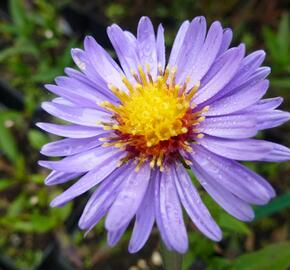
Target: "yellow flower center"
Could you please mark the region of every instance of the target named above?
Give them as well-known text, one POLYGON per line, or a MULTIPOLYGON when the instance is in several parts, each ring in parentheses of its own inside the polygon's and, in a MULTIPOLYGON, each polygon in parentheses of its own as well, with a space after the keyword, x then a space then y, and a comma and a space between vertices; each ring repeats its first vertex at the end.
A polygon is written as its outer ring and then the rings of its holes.
POLYGON ((184 99, 184 97, 178 97, 176 91, 168 88, 163 78, 159 77, 157 81, 158 82, 150 83, 142 87, 138 86, 132 94, 130 99, 124 102, 119 108, 121 108, 119 116, 122 120, 122 125, 120 125, 119 130, 124 133, 144 136, 148 147, 155 145, 161 141, 167 140, 171 137, 187 132, 187 128, 183 126, 182 121, 181 121, 189 106, 189 102, 184 99))
POLYGON ((105 129, 114 131, 116 136, 106 139, 108 142, 103 145, 112 145, 125 148, 129 153, 128 159, 134 158, 139 160, 139 167, 149 158, 151 167, 155 167, 155 162, 161 169, 164 158, 171 153, 176 153, 180 148, 190 152, 189 141, 197 130, 193 128, 205 118, 201 116, 201 112, 192 113, 193 106, 191 100, 199 85, 198 84, 187 92, 187 86, 188 80, 181 86, 175 83, 176 68, 170 71, 168 67, 163 74, 160 70, 156 81, 153 80, 149 72, 145 73, 142 67, 138 66, 138 74, 132 73, 136 80, 136 84, 130 83, 126 77, 122 79, 127 88, 127 92, 123 91, 112 85, 109 85, 110 90, 120 99, 120 104, 114 105, 108 102, 104 102, 100 105, 113 112, 113 123, 103 123, 105 129))

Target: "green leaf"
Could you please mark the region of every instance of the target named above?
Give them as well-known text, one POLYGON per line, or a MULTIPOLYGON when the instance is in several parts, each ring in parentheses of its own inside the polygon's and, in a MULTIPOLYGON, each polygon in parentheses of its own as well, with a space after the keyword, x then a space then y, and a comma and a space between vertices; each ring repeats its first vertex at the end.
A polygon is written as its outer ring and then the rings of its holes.
POLYGON ((0 191, 2 191, 9 187, 13 185, 13 180, 11 179, 0 179, 0 191))
POLYGON ((62 73, 62 71, 58 68, 52 68, 48 67, 44 69, 39 69, 39 70, 36 74, 31 76, 31 81, 35 83, 51 82, 56 76, 62 73))
POLYGON ((274 34, 271 30, 267 28, 263 28, 263 34, 267 48, 271 56, 276 59, 279 55, 277 51, 277 47, 276 38, 274 34))
POLYGON ((17 28, 16 26, 12 24, 8 24, 5 22, 6 23, 0 22, 0 31, 2 35, 2 33, 9 34, 13 34, 17 33, 17 28))
POLYGON ((280 196, 272 200, 271 202, 264 206, 256 207, 255 210, 255 220, 258 220, 264 217, 271 215, 280 211, 286 208, 290 207, 290 193, 286 193, 286 194, 280 196))
POLYGON ((8 129, 5 125, 6 118, 4 113, 3 112, 0 116, 0 147, 2 150, 6 155, 12 162, 17 163, 17 159, 20 154, 19 153, 17 148, 17 144, 9 127, 8 129))
POLYGON ((229 269, 229 268, 231 264, 229 260, 225 258, 218 257, 214 257, 211 259, 209 259, 209 262, 207 267, 206 270, 222 270, 220 269, 224 270, 229 269))
POLYGON ((35 183, 38 184, 43 184, 44 178, 45 177, 41 174, 31 174, 30 176, 30 180, 35 183))
POLYGON ((280 51, 281 49, 282 54, 286 56, 288 54, 289 40, 289 18, 287 14, 283 14, 281 19, 279 27, 277 36, 277 40, 279 47, 280 51))
POLYGON ((19 151, 17 145, 17 143, 10 129, 11 128, 6 127, 4 123, 8 120, 12 120, 15 121, 19 118, 17 112, 16 114, 10 111, 3 111, 5 112, 0 112, 0 148, 11 162, 15 165, 15 177, 20 178, 24 175, 25 171, 25 163, 24 159, 22 155, 19 151))
POLYGON ((50 208, 50 216, 53 216, 58 222, 62 222, 66 220, 70 214, 72 210, 72 203, 69 203, 64 206, 60 208, 50 208))
POLYGON ((58 58, 58 62, 57 64, 60 69, 62 69, 67 66, 71 65, 72 61, 71 53, 71 49, 77 46, 78 46, 76 39, 71 39, 66 46, 66 47, 63 52, 61 57, 58 58))
POLYGON ((275 87, 284 88, 288 90, 290 87, 290 81, 289 77, 284 77, 286 78, 278 78, 280 79, 276 78, 271 80, 271 83, 273 87, 275 87))
POLYGON ((31 54, 35 55, 36 53, 35 49, 32 45, 26 46, 19 45, 5 49, 0 52, 0 62, 2 62, 6 60, 8 58, 12 57, 16 55, 23 54, 31 54))
POLYGON ((8 209, 7 216, 12 217, 17 217, 22 211, 24 209, 27 202, 27 199, 25 195, 23 194, 21 194, 11 203, 8 209))
POLYGON ((221 212, 219 217, 219 221, 218 223, 222 228, 231 232, 234 232, 246 235, 250 235, 251 233, 251 232, 246 223, 240 221, 236 219, 228 214, 224 212, 221 212))
POLYGON ((30 143, 32 147, 38 150, 45 144, 48 142, 48 138, 45 134, 38 130, 34 129, 30 129, 28 133, 28 138, 30 143))
POLYGON ((118 3, 111 3, 106 7, 105 12, 106 16, 110 18, 113 21, 117 21, 125 14, 125 10, 124 6, 118 3))
POLYGON ((15 219, 15 220, 12 226, 15 231, 31 233, 33 232, 40 233, 46 232, 55 227, 57 220, 49 216, 42 215, 37 213, 33 213, 27 220, 23 220, 15 219))
POLYGON ((162 241, 161 248, 161 252, 163 260, 163 265, 165 270, 180 270, 182 269, 182 265, 183 255, 174 251, 169 251, 164 243, 162 241))
POLYGON ((25 27, 25 15, 26 13, 24 9, 24 1, 20 0, 10 0, 9 3, 9 7, 13 22, 18 28, 19 31, 25 27))
POLYGON ((266 247, 261 250, 243 255, 237 258, 233 263, 232 270, 286 270, 290 263, 290 242, 283 242, 281 243, 273 244, 266 247))

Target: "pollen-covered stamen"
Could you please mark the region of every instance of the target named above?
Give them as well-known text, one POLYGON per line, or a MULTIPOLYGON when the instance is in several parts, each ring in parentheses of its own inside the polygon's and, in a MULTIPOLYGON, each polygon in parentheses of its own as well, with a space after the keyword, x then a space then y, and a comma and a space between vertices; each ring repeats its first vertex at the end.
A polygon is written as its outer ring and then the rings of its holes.
POLYGON ((127 159, 135 159, 137 165, 136 170, 138 171, 145 161, 149 161, 151 169, 158 165, 160 170, 164 170, 165 163, 178 156, 179 151, 192 152, 190 143, 204 134, 198 132, 197 126, 205 119, 201 114, 209 108, 205 108, 196 112, 191 111, 196 106, 191 101, 199 86, 199 83, 189 90, 186 88, 191 78, 187 78, 183 85, 176 84, 177 67, 170 68, 167 66, 163 73, 161 65, 158 68, 158 75, 154 82, 150 72, 150 66, 145 63, 146 72, 140 64, 138 67, 138 73, 132 72, 135 82, 130 81, 125 77, 121 78, 128 91, 123 91, 112 85, 108 85, 109 89, 117 96, 120 102, 117 106, 106 101, 100 104, 102 106, 113 113, 112 123, 104 123, 103 127, 107 130, 110 129, 116 134, 111 141, 109 137, 104 146, 113 145, 119 148, 125 149, 128 153, 127 159))

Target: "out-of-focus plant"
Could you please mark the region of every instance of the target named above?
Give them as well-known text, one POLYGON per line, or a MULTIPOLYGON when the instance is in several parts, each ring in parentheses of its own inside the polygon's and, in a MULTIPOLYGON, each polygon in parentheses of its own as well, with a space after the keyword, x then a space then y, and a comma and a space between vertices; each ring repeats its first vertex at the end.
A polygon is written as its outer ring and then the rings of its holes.
POLYGON ((289 89, 290 85, 290 34, 289 19, 289 15, 285 13, 281 17, 279 25, 277 30, 270 29, 268 26, 263 29, 263 36, 265 41, 265 45, 267 50, 269 61, 271 61, 272 74, 272 78, 271 82, 274 87, 278 87, 282 89, 289 89))
POLYGON ((0 21, 1 48, 0 55, 0 63, 1 79, 9 83, 23 98, 24 106, 23 111, 17 111, 4 107, 0 107, 0 239, 0 252, 14 258, 17 265, 22 269, 30 269, 41 260, 44 248, 51 242, 53 231, 62 230, 65 221, 71 212, 71 204, 67 205, 64 209, 49 209, 49 202, 58 189, 52 188, 48 191, 43 188, 44 172, 39 170, 37 164, 39 147, 49 140, 47 136, 34 127, 33 118, 38 107, 46 94, 41 90, 42 84, 51 81, 56 74, 61 74, 65 66, 71 65, 70 48, 75 46, 76 40, 70 36, 69 29, 59 14, 57 6, 45 0, 24 1, 20 0, 9 0, 9 13, 10 19, 0 21))
POLYGON ((48 2, 43 0, 36 0, 32 2, 20 0, 10 0, 9 5, 11 21, 4 21, 0 22, 0 34, 3 38, 2 44, 5 48, 0 53, 0 58, 1 70, 5 75, 4 79, 8 80, 16 89, 24 94, 25 108, 30 114, 37 107, 44 94, 39 89, 40 84, 51 81, 56 75, 62 73, 64 67, 72 63, 70 55, 70 48, 75 46, 76 42, 75 39, 66 35, 70 33, 70 30, 62 19, 58 15, 56 7, 48 2))

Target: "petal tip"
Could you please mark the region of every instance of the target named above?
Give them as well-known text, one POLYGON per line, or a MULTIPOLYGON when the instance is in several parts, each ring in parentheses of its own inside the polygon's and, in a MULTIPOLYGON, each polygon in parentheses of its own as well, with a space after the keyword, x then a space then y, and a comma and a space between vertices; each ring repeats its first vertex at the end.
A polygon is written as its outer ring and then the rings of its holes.
POLYGON ((52 207, 53 208, 58 206, 58 204, 56 200, 55 199, 50 202, 50 207, 52 207))
POLYGON ((37 162, 39 166, 47 168, 47 161, 41 160, 37 162))

